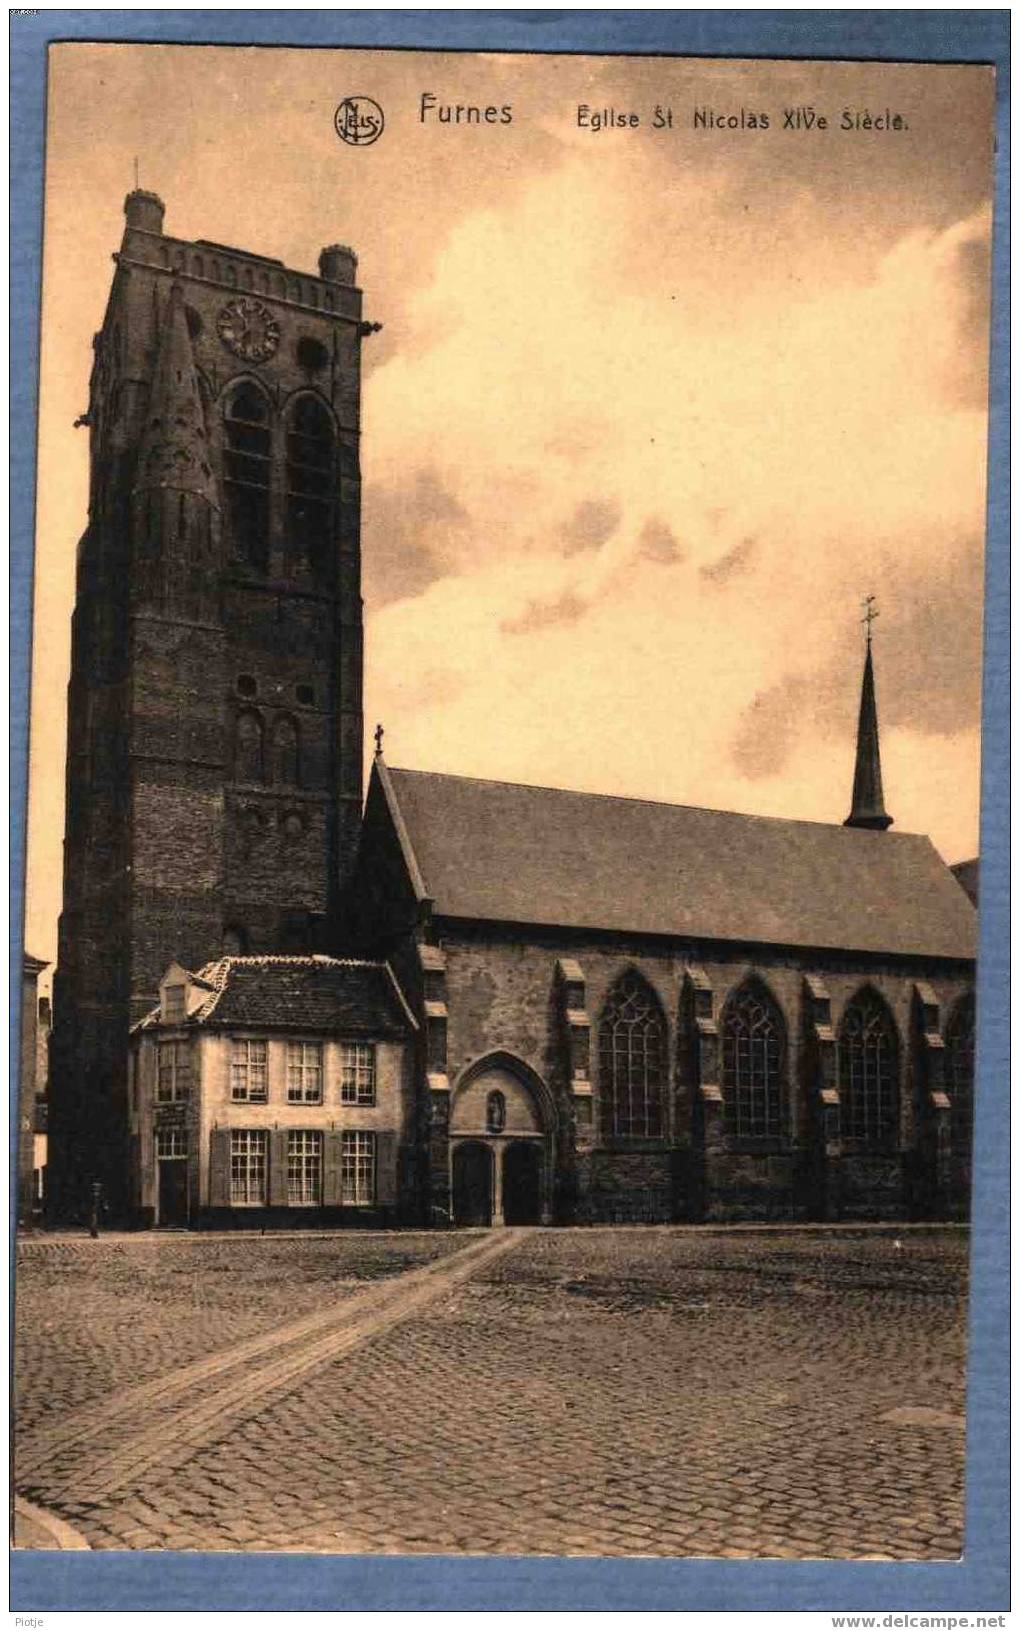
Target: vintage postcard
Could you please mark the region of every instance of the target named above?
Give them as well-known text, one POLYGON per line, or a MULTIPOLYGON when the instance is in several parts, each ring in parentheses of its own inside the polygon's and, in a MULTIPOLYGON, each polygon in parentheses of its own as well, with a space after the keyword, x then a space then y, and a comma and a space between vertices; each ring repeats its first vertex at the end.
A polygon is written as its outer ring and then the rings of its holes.
POLYGON ((63 42, 49 47, 17 1258, 16 1545, 138 1551, 915 1561, 961 1557, 979 886, 979 797, 995 70, 984 65, 63 42))

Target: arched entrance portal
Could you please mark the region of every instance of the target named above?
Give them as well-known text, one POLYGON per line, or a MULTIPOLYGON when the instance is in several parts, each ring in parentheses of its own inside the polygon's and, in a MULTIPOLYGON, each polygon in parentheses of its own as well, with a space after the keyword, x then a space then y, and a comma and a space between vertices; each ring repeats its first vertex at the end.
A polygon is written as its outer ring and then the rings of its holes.
POLYGON ((451 1182, 453 1220, 459 1224, 488 1225, 549 1223, 552 1214, 553 1104, 545 1085, 529 1067, 509 1054, 497 1053, 475 1062, 460 1078, 453 1091, 450 1116, 451 1182))
POLYGON ((484 1143, 469 1141, 457 1144, 453 1154, 453 1215, 455 1224, 472 1227, 489 1227, 492 1217, 493 1161, 492 1153, 484 1143))
POLYGON ((515 1142, 507 1146, 503 1154, 503 1204, 504 1220, 507 1225, 520 1225, 537 1224, 541 1221, 542 1203, 543 1151, 538 1143, 515 1142))

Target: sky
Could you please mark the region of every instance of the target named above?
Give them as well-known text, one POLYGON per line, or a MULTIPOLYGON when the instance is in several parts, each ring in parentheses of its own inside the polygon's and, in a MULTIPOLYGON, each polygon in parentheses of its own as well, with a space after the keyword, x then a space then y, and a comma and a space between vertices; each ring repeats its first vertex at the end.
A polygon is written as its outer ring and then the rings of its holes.
POLYGON ((133 177, 165 199, 167 234, 239 245, 314 271, 321 246, 339 240, 356 248, 367 317, 384 325, 363 347, 363 577, 366 606, 366 738, 381 719, 390 764, 839 823, 848 814, 863 647, 861 597, 877 596, 874 651, 887 808, 899 829, 928 832, 949 863, 977 853, 993 71, 975 67, 106 45, 51 46, 47 142, 26 943, 38 957, 55 956, 62 851, 64 748, 75 550, 87 510, 87 431, 76 429, 133 177), (347 94, 371 95, 386 113, 383 136, 366 148, 339 141, 332 114, 347 94), (510 123, 440 122, 438 107, 510 107, 510 123), (842 110, 900 115, 905 129, 841 130, 842 110), (591 130, 580 108, 638 114, 639 124, 591 130), (783 109, 813 110, 812 128, 784 129, 783 109), (695 110, 744 122, 695 128, 695 110))

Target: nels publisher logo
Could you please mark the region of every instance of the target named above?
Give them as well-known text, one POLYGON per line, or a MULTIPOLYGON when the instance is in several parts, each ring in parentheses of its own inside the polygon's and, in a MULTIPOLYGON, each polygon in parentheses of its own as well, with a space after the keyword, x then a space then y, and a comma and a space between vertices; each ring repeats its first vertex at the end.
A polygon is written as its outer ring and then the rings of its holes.
POLYGON ((359 95, 345 97, 335 111, 334 123, 337 134, 345 143, 357 146, 366 146, 375 142, 383 132, 385 122, 383 112, 378 103, 371 98, 359 95))

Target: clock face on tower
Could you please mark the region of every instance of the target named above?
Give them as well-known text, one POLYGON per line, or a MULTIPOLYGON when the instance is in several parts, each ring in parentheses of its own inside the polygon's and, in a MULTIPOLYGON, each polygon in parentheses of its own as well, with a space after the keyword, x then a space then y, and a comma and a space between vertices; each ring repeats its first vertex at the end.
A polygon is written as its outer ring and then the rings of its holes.
POLYGON ((220 312, 217 324, 219 335, 228 348, 245 361, 256 363, 264 361, 273 355, 279 342, 279 325, 270 310, 259 300, 248 297, 239 297, 229 301, 220 312))

